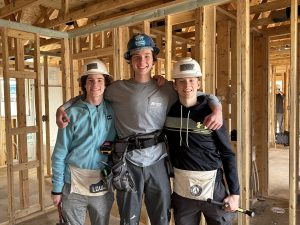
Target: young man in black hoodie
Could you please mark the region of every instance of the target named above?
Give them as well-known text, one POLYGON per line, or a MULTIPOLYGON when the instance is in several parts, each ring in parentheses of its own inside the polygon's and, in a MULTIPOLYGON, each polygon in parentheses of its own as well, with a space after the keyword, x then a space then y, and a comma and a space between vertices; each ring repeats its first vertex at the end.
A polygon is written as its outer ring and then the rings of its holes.
POLYGON ((219 129, 214 131, 209 129, 203 125, 204 118, 212 112, 208 104, 206 95, 201 95, 197 97, 197 92, 200 87, 200 81, 199 79, 202 74, 199 64, 191 58, 187 57, 180 60, 174 65, 173 78, 175 79, 174 86, 179 95, 179 99, 171 108, 168 114, 165 124, 165 129, 169 142, 170 155, 171 161, 174 167, 174 190, 172 198, 172 203, 174 210, 175 225, 198 225, 200 222, 200 216, 203 212, 208 225, 229 225, 234 217, 239 203, 239 194, 240 194, 235 155, 232 150, 226 129, 224 125, 219 129), (222 210, 220 207, 207 202, 208 198, 221 202, 227 203, 229 206, 222 210), (225 174, 225 178, 228 185, 228 191, 225 185, 223 173, 225 174))

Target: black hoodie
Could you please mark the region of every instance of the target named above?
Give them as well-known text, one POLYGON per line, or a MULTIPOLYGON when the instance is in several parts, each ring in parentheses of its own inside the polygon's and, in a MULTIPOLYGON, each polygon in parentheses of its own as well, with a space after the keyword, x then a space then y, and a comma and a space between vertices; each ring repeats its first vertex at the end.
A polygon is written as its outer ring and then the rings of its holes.
POLYGON ((222 165, 223 167, 230 194, 239 195, 240 192, 237 171, 235 154, 232 149, 226 129, 223 125, 220 129, 213 131, 206 128, 203 124, 204 118, 211 113, 211 112, 206 95, 202 95, 197 98, 198 103, 194 106, 187 108, 178 101, 172 106, 168 114, 164 129, 168 139, 170 155, 171 161, 174 167, 184 170, 197 171, 206 171, 218 169, 217 181, 222 179, 222 165))

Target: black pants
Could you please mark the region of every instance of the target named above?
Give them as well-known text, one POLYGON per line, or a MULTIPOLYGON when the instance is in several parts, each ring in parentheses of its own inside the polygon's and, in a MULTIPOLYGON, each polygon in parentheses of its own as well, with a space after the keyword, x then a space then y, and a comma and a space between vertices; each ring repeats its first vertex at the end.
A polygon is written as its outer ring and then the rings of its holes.
MULTIPOLYGON (((172 204, 174 212, 175 225, 200 225, 201 213, 204 214, 207 225, 231 225, 232 221, 236 214, 237 213, 226 212, 218 206, 212 204, 204 201, 196 200, 183 197, 173 192, 172 197, 172 204)), ((214 197, 213 197, 215 201, 223 202, 223 200, 227 195, 224 184, 221 182, 216 182, 214 190, 214 197)))
POLYGON ((148 215, 150 219, 151 224, 156 225, 169 225, 170 213, 171 198, 171 194, 170 183, 165 163, 165 159, 162 159, 156 163, 156 164, 144 167, 140 167, 133 164, 127 161, 128 170, 130 171, 133 178, 136 186, 137 192, 131 192, 117 191, 117 203, 119 208, 120 220, 121 218, 120 224, 133 225, 139 224, 141 207, 142 207, 142 200, 144 200, 148 215))

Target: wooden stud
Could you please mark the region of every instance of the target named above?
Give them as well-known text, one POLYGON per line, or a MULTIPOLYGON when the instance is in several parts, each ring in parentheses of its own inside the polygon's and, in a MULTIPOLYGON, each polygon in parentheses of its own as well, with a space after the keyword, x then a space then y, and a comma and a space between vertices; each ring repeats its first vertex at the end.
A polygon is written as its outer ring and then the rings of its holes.
MULTIPOLYGON (((251 137, 250 133, 251 129, 250 118, 250 114, 251 110, 250 105, 250 61, 249 57, 250 43, 250 15, 249 11, 250 9, 250 5, 249 0, 243 1, 237 1, 237 18, 240 18, 237 22, 237 30, 239 31, 237 35, 237 48, 238 50, 237 59, 238 97, 238 128, 237 132, 238 138, 237 147, 238 167, 240 179, 241 191, 241 197, 240 201, 243 208, 249 208, 250 196, 250 173, 251 151, 251 137)), ((249 217, 239 215, 240 224, 245 225, 249 225, 249 217)))
POLYGON ((45 198, 44 200, 45 193, 44 170, 44 159, 43 140, 43 136, 42 113, 42 107, 41 88, 41 84, 40 61, 40 39, 39 35, 35 34, 34 45, 34 70, 37 74, 37 78, 34 82, 35 88, 35 104, 36 120, 36 124, 38 128, 38 132, 36 134, 36 157, 38 161, 39 159, 40 164, 38 168, 37 169, 37 175, 39 186, 39 203, 42 211, 43 210, 45 209, 45 198))
POLYGON ((15 196, 14 191, 13 166, 12 141, 11 132, 10 134, 11 126, 11 113, 10 104, 11 100, 10 95, 10 80, 7 74, 9 67, 9 63, 8 42, 7 29, 2 27, 1 32, 2 45, 3 71, 4 90, 5 106, 5 115, 6 147, 7 157, 6 161, 7 165, 7 179, 8 201, 8 217, 10 221, 13 225, 15 221, 14 212, 15 208, 14 197, 15 196))
POLYGON ((290 125, 289 142, 290 146, 289 151, 289 225, 297 225, 297 212, 296 214, 297 206, 298 185, 299 175, 299 89, 298 66, 297 57, 299 54, 298 43, 298 1, 292 0, 291 3, 291 17, 290 21, 291 35, 291 60, 290 85, 291 89, 290 102, 291 106, 290 113, 290 125))
POLYGON ((51 177, 51 158, 50 139, 50 122, 49 103, 49 94, 48 69, 49 71, 48 64, 48 56, 44 56, 43 58, 44 72, 44 85, 45 107, 45 111, 46 119, 45 124, 46 148, 46 168, 47 176, 51 177))
POLYGON ((165 17, 165 77, 167 80, 171 80, 172 76, 171 72, 172 70, 172 63, 171 65, 172 57, 172 17, 168 15, 168 16, 165 17))
POLYGON ((267 195, 268 185, 268 151, 265 150, 268 149, 268 133, 265 131, 268 130, 268 94, 267 57, 267 50, 268 52, 267 43, 268 38, 264 37, 254 37, 253 44, 253 52, 252 56, 253 68, 252 76, 253 76, 251 103, 252 109, 252 121, 253 129, 252 138, 253 142, 252 146, 255 146, 254 152, 251 154, 255 154, 255 162, 252 158, 254 164, 256 163, 259 175, 260 193, 253 193, 256 194, 262 194, 265 196, 267 195))
POLYGON ((206 62, 206 32, 206 26, 204 26, 204 9, 203 7, 195 10, 195 57, 194 55, 195 60, 199 62, 202 72, 202 76, 201 80, 202 84, 201 86, 203 91, 205 92, 206 88, 205 83, 205 78, 206 70, 205 66, 206 62))
POLYGON ((62 62, 62 71, 63 79, 62 77, 63 95, 63 100, 64 102, 69 99, 70 99, 71 95, 70 78, 70 55, 69 42, 67 38, 63 38, 61 42, 62 62))
POLYGON ((285 67, 284 79, 284 83, 283 92, 285 96, 284 99, 284 130, 289 130, 289 88, 287 87, 290 87, 290 67, 291 66, 287 65, 285 67))
MULTIPOLYGON (((231 130, 237 130, 237 39, 237 30, 236 26, 231 26, 231 34, 230 38, 231 44, 230 43, 231 49, 231 82, 230 80, 231 88, 231 93, 230 91, 231 97, 230 96, 231 101, 231 125, 230 123, 231 130)), ((236 149, 236 141, 232 142, 232 146, 236 149)))
POLYGON ((74 39, 70 39, 72 40, 69 40, 69 51, 71 55, 70 56, 70 96, 72 99, 75 95, 76 84, 75 83, 77 82, 74 82, 74 78, 75 74, 74 73, 74 60, 72 59, 73 47, 74 47, 73 42, 74 39))
POLYGON ((216 41, 215 37, 216 31, 216 6, 205 6, 201 8, 196 10, 195 32, 196 36, 195 57, 197 61, 199 61, 201 68, 203 72, 202 81, 202 88, 204 92, 211 93, 215 93, 215 51, 216 41))
POLYGON ((143 21, 143 32, 148 35, 150 35, 150 23, 147 19, 146 21, 143 21))
POLYGON ((269 64, 270 65, 270 69, 268 77, 270 79, 268 79, 270 84, 268 86, 268 118, 270 118, 268 133, 268 146, 270 147, 274 147, 275 141, 275 126, 276 128, 275 119, 275 89, 276 83, 275 79, 276 71, 276 66, 269 64))
POLYGON ((216 93, 222 104, 223 119, 225 127, 229 130, 231 129, 230 124, 230 111, 229 106, 230 102, 229 95, 230 85, 229 87, 230 73, 230 29, 231 23, 227 20, 217 22, 217 56, 216 54, 217 60, 217 70, 216 75, 217 73, 216 81, 217 91, 216 93))
MULTIPOLYGON (((17 127, 26 127, 26 109, 25 86, 25 79, 21 78, 16 78, 17 100, 17 127)), ((19 172, 20 197, 20 202, 22 209, 29 207, 29 185, 28 181, 29 179, 28 170, 24 170, 19 172)), ((20 163, 28 163, 28 155, 27 134, 19 134, 18 137, 19 162, 20 163)), ((16 71, 24 71, 24 41, 20 39, 15 39, 16 53, 16 71)))
POLYGON ((118 28, 114 29, 113 37, 114 45, 113 47, 114 51, 114 64, 115 80, 129 78, 130 76, 130 70, 129 66, 123 56, 123 55, 127 50, 127 43, 129 39, 129 31, 128 27, 123 27, 125 28, 118 28))

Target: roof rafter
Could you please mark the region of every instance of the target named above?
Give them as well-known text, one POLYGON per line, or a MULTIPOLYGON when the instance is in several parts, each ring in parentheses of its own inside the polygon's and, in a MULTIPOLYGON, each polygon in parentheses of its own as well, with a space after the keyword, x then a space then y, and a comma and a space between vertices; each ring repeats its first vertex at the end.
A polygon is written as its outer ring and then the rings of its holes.
POLYGON ((1 8, 0 9, 0 18, 3 18, 10 15, 22 10, 25 8, 40 4, 46 1, 47 0, 16 0, 11 3, 1 8))
POLYGON ((51 20, 51 21, 40 24, 41 27, 50 28, 48 27, 53 27, 82 18, 86 18, 90 17, 94 15, 100 14, 109 10, 125 7, 127 5, 142 1, 144 0, 129 0, 131 1, 117 0, 113 1, 109 0, 105 0, 105 1, 91 5, 86 7, 69 13, 63 16, 64 15, 59 15, 58 18, 51 20))
POLYGON ((285 8, 290 6, 290 0, 277 0, 279 1, 274 1, 260 4, 256 5, 250 7, 250 14, 255 14, 263 12, 272 11, 278 9, 280 9, 285 8))

